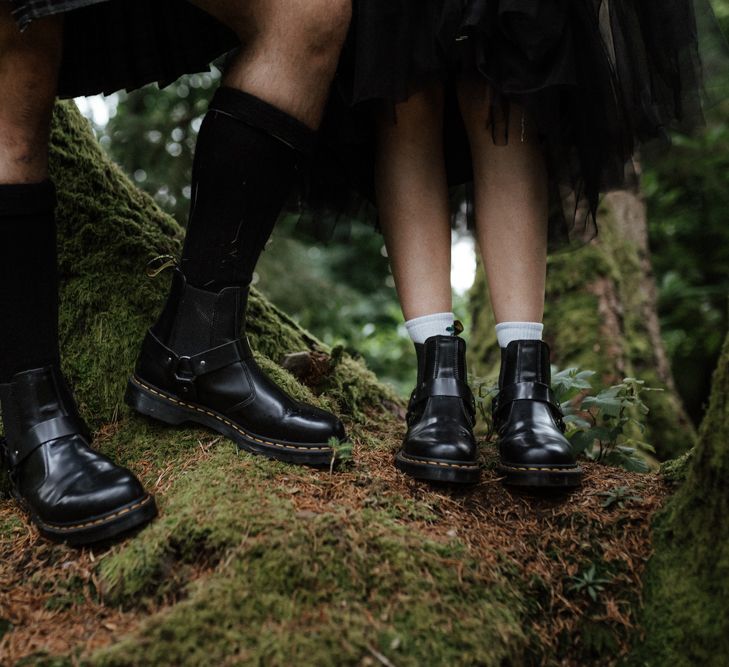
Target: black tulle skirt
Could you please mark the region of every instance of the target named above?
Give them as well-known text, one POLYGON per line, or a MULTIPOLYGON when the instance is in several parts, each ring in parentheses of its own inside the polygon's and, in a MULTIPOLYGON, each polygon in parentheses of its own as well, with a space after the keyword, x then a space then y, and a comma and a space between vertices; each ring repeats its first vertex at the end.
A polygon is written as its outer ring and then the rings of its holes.
POLYGON ((64 46, 58 93, 63 97, 108 93, 123 89, 131 90, 155 82, 164 87, 183 74, 207 70, 214 59, 237 46, 238 42, 234 34, 210 16, 185 0, 10 0, 12 12, 22 30, 33 21, 57 14, 64 14, 64 46))
MULTIPOLYGON (((706 0, 530 0, 355 0, 352 32, 343 57, 325 125, 323 156, 316 168, 309 196, 321 224, 323 208, 336 212, 358 210, 362 196, 375 203, 373 183, 374 147, 373 109, 378 105, 398 103, 433 82, 443 82, 447 89, 445 121, 446 162, 452 187, 472 181, 470 152, 455 98, 455 87, 463 78, 478 77, 487 81, 492 91, 490 107, 484 109, 484 121, 490 125, 496 144, 522 140, 520 128, 511 128, 506 120, 510 105, 518 104, 536 127, 547 160, 551 194, 550 239, 552 249, 571 241, 590 239, 596 231, 595 219, 600 193, 630 185, 635 176, 632 158, 639 147, 669 142, 670 131, 689 131, 702 124, 705 103, 729 97, 726 44, 706 0)), ((462 207, 465 190, 459 190, 456 199, 462 207)))

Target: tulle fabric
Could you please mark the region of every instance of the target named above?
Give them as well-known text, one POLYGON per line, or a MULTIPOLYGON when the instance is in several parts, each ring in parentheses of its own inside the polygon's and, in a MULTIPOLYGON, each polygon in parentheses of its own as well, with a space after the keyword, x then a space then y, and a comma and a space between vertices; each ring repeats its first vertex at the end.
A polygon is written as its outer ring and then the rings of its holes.
MULTIPOLYGON (((523 140, 522 128, 506 121, 511 104, 524 109, 527 121, 534 124, 547 161, 550 192, 550 248, 593 238, 600 193, 634 184, 633 155, 641 146, 667 144, 671 130, 690 131, 702 124, 705 103, 729 96, 727 49, 707 1, 698 0, 355 0, 352 34, 341 63, 334 94, 325 122, 324 146, 309 195, 319 221, 334 219, 321 214, 322 209, 362 213, 361 196, 373 202, 374 131, 371 112, 377 105, 398 103, 433 82, 443 82, 447 88, 445 127, 448 173, 452 187, 472 181, 470 153, 456 102, 455 87, 464 78, 479 77, 488 82, 493 93, 483 115, 497 144, 523 140), (711 74, 710 86, 705 86, 704 74, 711 74), (344 193, 353 190, 357 193, 353 198, 344 193)), ((459 189, 454 199, 463 207, 464 191, 459 189)))

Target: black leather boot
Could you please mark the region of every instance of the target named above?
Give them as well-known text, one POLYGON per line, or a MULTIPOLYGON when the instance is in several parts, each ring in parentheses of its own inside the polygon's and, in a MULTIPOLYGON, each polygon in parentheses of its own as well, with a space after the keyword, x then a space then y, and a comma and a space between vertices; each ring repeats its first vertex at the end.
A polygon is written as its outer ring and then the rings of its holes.
POLYGON ((146 492, 133 474, 89 447, 90 436, 61 373, 57 368, 50 366, 18 373, 9 383, 0 385, 0 393, 5 439, 2 443, 3 457, 10 471, 13 495, 44 535, 54 540, 79 545, 109 539, 149 521, 157 514, 153 497, 146 492))
POLYGON ((240 287, 228 287, 217 293, 195 288, 187 284, 182 271, 175 269, 171 294, 157 323, 149 331, 144 341, 134 374, 129 381, 126 402, 140 413, 173 425, 191 423, 206 426, 233 440, 239 448, 282 461, 317 466, 330 465, 335 454, 329 440, 343 441, 346 437, 343 425, 334 415, 292 399, 267 377, 255 361, 241 326, 245 315, 248 290, 240 287))
POLYGON ((500 471, 505 477, 505 484, 536 487, 572 487, 580 484, 582 475, 568 440, 564 436, 564 425, 561 412, 551 389, 550 353, 548 345, 539 340, 517 340, 510 343, 502 352, 499 392, 492 405, 495 429, 499 437, 500 471))
POLYGON ((416 345, 418 360, 418 383, 410 398, 407 417, 408 428, 402 448, 396 456, 396 467, 417 479, 456 483, 476 483, 480 476, 480 467, 477 461, 477 446, 473 432, 475 421, 475 405, 473 396, 467 382, 465 355, 465 341, 457 336, 440 336, 429 337, 423 345, 416 345))

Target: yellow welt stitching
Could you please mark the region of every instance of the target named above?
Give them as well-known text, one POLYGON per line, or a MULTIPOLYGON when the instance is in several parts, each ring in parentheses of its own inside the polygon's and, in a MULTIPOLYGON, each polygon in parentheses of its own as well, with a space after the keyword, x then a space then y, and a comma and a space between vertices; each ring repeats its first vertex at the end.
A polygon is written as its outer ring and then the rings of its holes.
POLYGON ((498 467, 505 470, 520 471, 552 472, 572 473, 575 472, 580 472, 579 468, 575 467, 571 468, 557 468, 535 467, 514 467, 502 464, 498 467))
POLYGON ((432 461, 422 461, 414 459, 405 454, 401 453, 401 457, 412 463, 424 465, 434 465, 443 467, 447 467, 467 469, 479 469, 479 464, 459 464, 447 463, 432 461))
POLYGON ((254 436, 242 429, 236 424, 223 418, 212 412, 203 409, 193 404, 183 402, 160 392, 149 386, 144 383, 134 375, 131 380, 148 391, 166 400, 179 405, 213 417, 219 421, 233 428, 245 437, 265 445, 286 449, 290 449, 300 451, 331 451, 330 447, 308 447, 289 445, 274 442, 261 439, 254 436))
POLYGON ((138 503, 106 517, 89 522, 67 526, 57 526, 53 524, 48 524, 38 519, 36 519, 41 526, 48 529, 59 532, 66 532, 106 523, 113 519, 117 518, 123 515, 140 508, 151 501, 152 497, 148 495, 147 497, 138 503))

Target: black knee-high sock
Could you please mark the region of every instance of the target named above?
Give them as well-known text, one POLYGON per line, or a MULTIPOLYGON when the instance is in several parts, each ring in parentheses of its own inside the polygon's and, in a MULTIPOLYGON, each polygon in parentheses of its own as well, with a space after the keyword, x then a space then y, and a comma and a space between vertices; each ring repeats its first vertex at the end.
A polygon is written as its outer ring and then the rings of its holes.
POLYGON ((9 381, 16 372, 58 363, 58 279, 56 249, 55 192, 51 181, 36 184, 0 185, 0 383, 9 381))
POLYGON ((193 169, 191 210, 182 260, 182 268, 190 285, 212 291, 235 285, 245 286, 250 283, 255 266, 291 189, 298 168, 303 158, 314 148, 315 132, 293 117, 255 97, 232 88, 222 87, 215 94, 198 136, 193 169))

